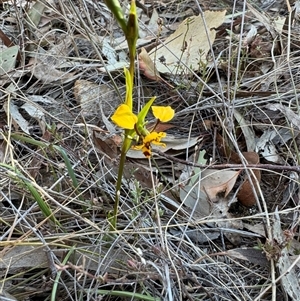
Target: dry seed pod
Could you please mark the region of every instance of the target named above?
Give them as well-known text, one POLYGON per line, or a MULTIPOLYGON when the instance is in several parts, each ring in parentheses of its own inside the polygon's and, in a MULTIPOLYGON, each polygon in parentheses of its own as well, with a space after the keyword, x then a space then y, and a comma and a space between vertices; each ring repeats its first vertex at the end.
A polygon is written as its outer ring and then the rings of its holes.
MULTIPOLYGON (((253 190, 253 184, 254 186, 256 191, 258 191, 257 182, 259 183, 261 179, 261 174, 260 170, 256 169, 252 169, 254 176, 251 176, 251 181, 248 180, 250 179, 245 179, 245 180, 240 189, 237 195, 238 200, 241 204, 245 206, 250 207, 256 204, 256 201, 255 196, 253 190)), ((243 154, 245 158, 248 162, 248 164, 258 164, 259 162, 259 157, 257 153, 253 152, 244 152, 243 154)))

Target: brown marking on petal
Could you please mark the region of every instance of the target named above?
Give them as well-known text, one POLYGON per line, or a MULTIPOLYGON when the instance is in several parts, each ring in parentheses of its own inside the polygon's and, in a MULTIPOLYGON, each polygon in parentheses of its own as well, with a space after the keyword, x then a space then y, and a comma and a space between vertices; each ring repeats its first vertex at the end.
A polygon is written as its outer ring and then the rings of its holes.
POLYGON ((148 158, 151 157, 151 147, 150 142, 146 142, 143 146, 142 149, 142 153, 143 151, 144 156, 148 158))

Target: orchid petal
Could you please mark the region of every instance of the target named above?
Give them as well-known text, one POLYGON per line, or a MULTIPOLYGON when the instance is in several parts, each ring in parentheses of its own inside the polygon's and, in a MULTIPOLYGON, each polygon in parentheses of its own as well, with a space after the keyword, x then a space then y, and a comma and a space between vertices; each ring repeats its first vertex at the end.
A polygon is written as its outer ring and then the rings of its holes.
POLYGON ((120 127, 124 129, 128 129, 130 130, 134 129, 135 125, 136 124, 138 120, 137 116, 133 113, 132 112, 128 105, 124 104, 121 104, 116 110, 112 117, 111 118, 114 123, 120 127))
POLYGON ((175 112, 170 106, 152 106, 152 111, 154 116, 162 122, 167 122, 171 120, 174 116, 175 112))

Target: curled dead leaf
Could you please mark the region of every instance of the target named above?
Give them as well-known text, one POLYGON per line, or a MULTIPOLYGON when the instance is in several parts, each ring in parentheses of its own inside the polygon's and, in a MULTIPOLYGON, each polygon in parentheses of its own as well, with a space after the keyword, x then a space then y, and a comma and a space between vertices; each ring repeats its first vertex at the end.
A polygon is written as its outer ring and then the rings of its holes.
MULTIPOLYGON (((237 195, 237 197, 240 203, 245 206, 250 207, 254 205, 255 205, 256 201, 254 193, 253 188, 257 191, 258 191, 258 183, 260 182, 261 178, 261 174, 260 170, 256 169, 252 169, 253 173, 252 177, 251 175, 251 180, 247 179, 244 181, 237 195)), ((243 154, 245 158, 248 162, 248 164, 259 164, 259 156, 257 153, 253 152, 244 152, 243 154)))
POLYGON ((174 87, 166 81, 160 76, 159 72, 155 66, 152 60, 147 52, 144 47, 143 47, 138 57, 139 59, 139 68, 148 79, 153 80, 158 82, 161 81, 168 85, 172 90, 174 87))
POLYGON ((147 78, 148 78, 155 81, 161 81, 161 79, 160 75, 148 53, 147 52, 143 46, 138 57, 139 59, 139 68, 147 78))
MULTIPOLYGON (((245 179, 237 195, 238 201, 243 205, 249 207, 255 205, 256 201, 255 196, 253 190, 253 184, 256 191, 259 189, 257 183, 259 183, 261 179, 261 174, 260 170, 256 169, 252 169, 254 176, 251 176, 251 180, 245 179)), ((238 154, 232 150, 230 148, 223 137, 218 134, 217 137, 217 143, 220 151, 222 155, 227 157, 229 161, 230 161, 236 164, 240 164, 241 160, 238 154)), ((243 155, 249 164, 259 164, 260 161, 259 156, 256 152, 243 152, 243 155)))

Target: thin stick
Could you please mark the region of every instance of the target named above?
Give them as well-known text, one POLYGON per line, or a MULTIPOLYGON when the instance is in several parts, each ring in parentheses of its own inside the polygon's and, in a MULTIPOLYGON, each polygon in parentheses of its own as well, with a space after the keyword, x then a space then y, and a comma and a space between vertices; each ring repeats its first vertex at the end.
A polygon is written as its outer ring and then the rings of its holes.
POLYGON ((203 165, 189 161, 177 158, 171 155, 168 155, 158 150, 152 150, 152 153, 155 153, 173 162, 177 162, 185 165, 197 167, 201 168, 220 169, 244 169, 248 168, 257 169, 274 170, 285 171, 294 171, 298 173, 300 173, 300 165, 292 166, 268 164, 217 164, 203 165))

